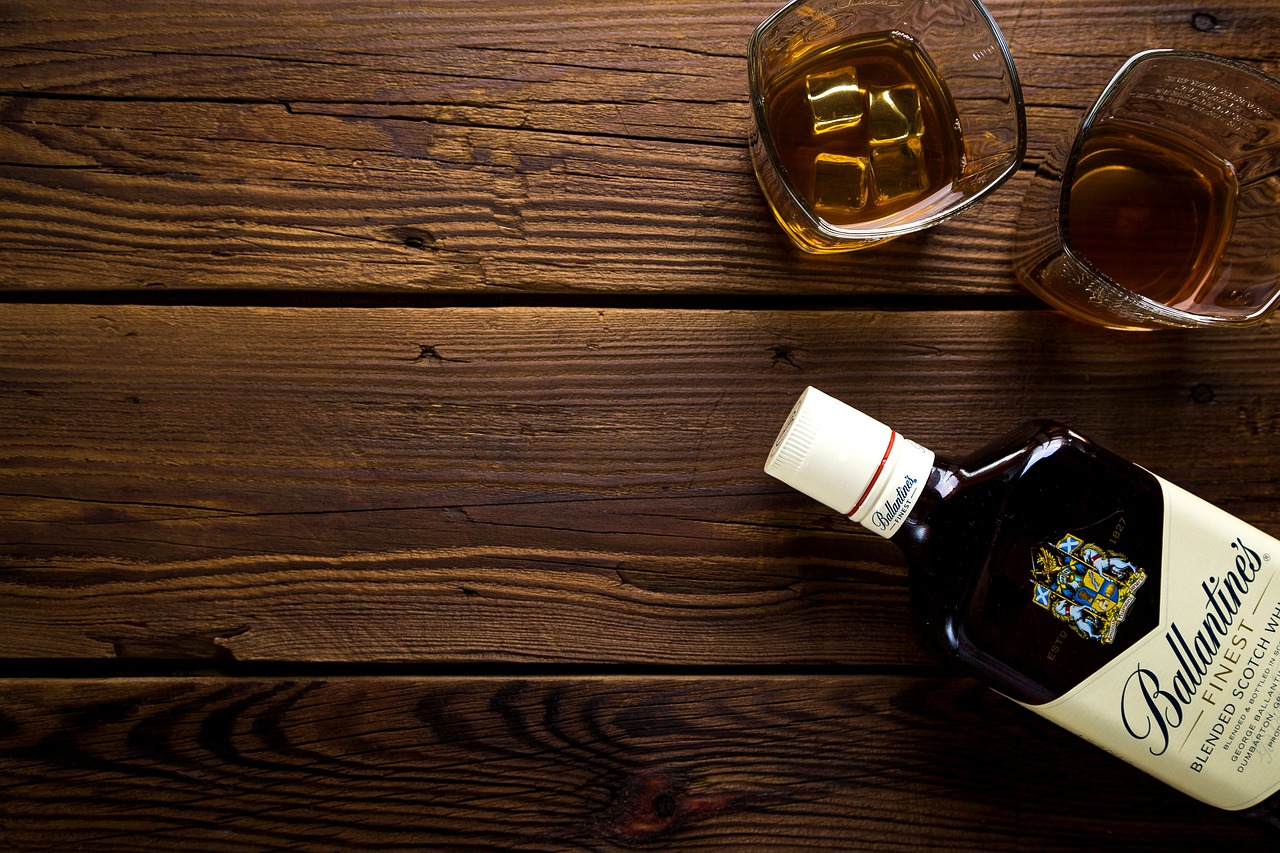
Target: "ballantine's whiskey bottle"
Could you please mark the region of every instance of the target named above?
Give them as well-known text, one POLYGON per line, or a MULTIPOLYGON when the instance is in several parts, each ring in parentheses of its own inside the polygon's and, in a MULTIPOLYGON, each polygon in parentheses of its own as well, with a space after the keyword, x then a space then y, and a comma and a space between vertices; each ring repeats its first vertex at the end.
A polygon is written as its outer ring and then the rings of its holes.
POLYGON ((933 654, 953 662, 1002 693, 1200 800, 1280 826, 1280 761, 1271 762, 1280 741, 1280 541, 1057 424, 1038 421, 960 461, 945 461, 862 413, 810 387, 800 397, 768 457, 766 472, 900 545, 909 563, 913 611, 919 638, 933 654))

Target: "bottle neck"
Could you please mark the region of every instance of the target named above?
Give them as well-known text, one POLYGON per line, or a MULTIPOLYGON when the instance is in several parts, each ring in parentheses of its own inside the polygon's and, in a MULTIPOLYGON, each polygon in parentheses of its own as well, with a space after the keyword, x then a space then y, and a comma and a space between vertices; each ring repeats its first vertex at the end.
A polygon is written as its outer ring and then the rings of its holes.
POLYGON ((885 538, 892 538, 901 527, 924 492, 935 461, 933 452, 895 432, 891 432, 880 464, 868 486, 848 515, 850 519, 885 538))

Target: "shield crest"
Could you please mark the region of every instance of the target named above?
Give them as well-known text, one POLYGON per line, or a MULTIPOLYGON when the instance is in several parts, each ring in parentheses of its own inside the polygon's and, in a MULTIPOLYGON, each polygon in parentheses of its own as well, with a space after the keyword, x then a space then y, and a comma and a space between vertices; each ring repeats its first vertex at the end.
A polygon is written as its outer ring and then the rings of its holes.
POLYGON ((1106 644, 1113 642, 1117 631, 1133 603, 1138 589, 1146 580, 1147 574, 1119 552, 1102 548, 1086 541, 1082 537, 1068 533, 1055 542, 1043 542, 1034 550, 1032 573, 1034 603, 1050 612, 1058 619, 1068 624, 1077 635, 1106 644))

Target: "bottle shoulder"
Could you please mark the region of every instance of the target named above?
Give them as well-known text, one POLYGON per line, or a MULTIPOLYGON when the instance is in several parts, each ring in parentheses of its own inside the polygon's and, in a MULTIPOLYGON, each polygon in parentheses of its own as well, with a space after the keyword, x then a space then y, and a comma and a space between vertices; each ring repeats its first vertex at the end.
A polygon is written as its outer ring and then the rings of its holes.
POLYGON ((1018 429, 957 460, 954 464, 955 468, 968 478, 981 478, 1008 473, 1011 468, 1025 464, 1028 460, 1038 458, 1049 452, 1071 447, 1091 452, 1098 450, 1097 446, 1089 439, 1063 424, 1050 420, 1039 419, 1026 422, 1018 429))

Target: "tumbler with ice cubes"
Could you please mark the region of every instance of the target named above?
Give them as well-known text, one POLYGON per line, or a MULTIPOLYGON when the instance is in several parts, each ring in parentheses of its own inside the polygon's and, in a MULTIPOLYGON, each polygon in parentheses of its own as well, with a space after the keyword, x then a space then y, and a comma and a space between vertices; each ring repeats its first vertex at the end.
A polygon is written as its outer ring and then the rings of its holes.
POLYGON ((756 29, 748 45, 748 60, 752 107, 750 146, 755 171, 765 197, 781 226, 800 249, 820 253, 861 249, 940 223, 984 197, 1015 172, 1025 153, 1025 118, 1018 78, 1005 42, 986 9, 977 0, 796 0, 779 9, 756 29))

